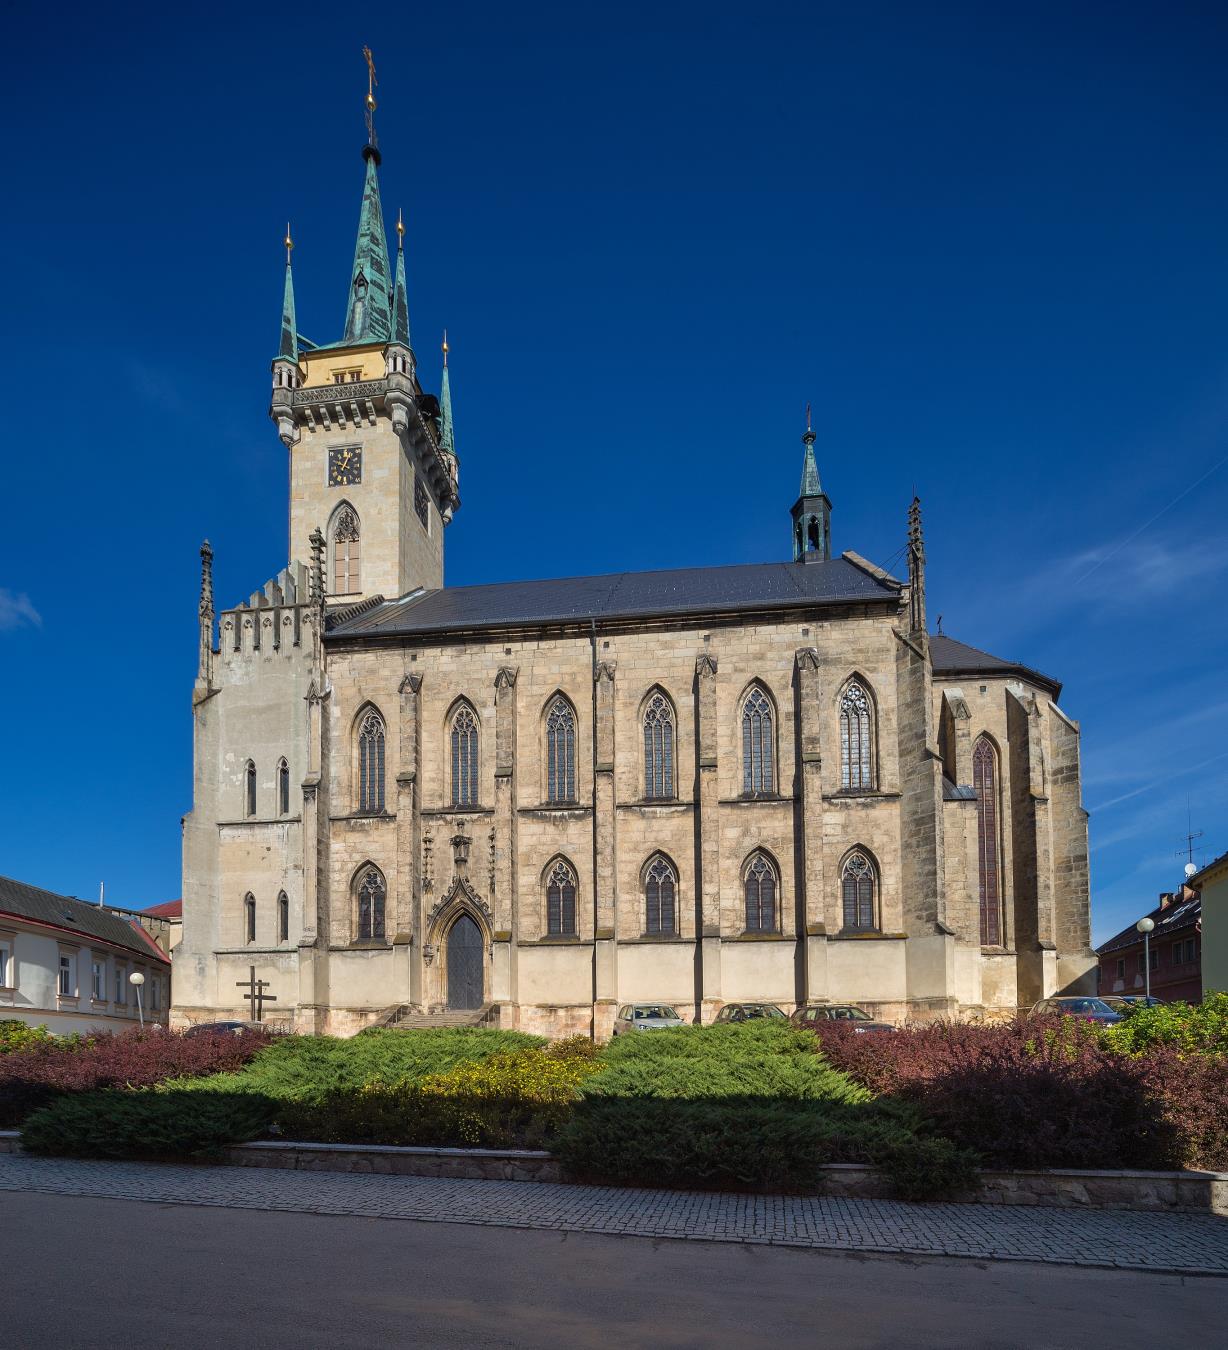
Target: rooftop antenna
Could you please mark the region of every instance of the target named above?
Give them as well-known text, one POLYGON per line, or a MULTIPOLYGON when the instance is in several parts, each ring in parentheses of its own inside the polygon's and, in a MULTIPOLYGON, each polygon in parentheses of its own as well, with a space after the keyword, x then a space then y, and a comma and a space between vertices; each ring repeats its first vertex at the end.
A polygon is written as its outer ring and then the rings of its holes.
POLYGON ((100 881, 99 898, 98 904, 100 908, 104 907, 105 882, 100 881))
POLYGON ((1192 815, 1189 796, 1187 793, 1187 832, 1185 836, 1186 847, 1177 851, 1177 857, 1186 854, 1188 859, 1185 871, 1187 877, 1192 875, 1198 870, 1194 862, 1194 841, 1204 836, 1204 831, 1200 830, 1196 832, 1192 831, 1192 815))

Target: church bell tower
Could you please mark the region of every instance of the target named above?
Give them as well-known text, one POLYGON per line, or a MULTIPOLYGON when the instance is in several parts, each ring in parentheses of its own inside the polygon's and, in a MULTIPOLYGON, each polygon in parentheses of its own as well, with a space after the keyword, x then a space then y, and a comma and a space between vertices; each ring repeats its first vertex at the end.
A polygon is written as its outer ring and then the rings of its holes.
POLYGON ((423 391, 410 338, 403 222, 398 212, 395 272, 390 263, 379 179, 381 156, 375 132, 375 66, 365 48, 368 64, 367 141, 363 148, 364 179, 353 265, 348 278, 345 321, 341 340, 319 346, 297 331, 289 226, 285 237, 286 265, 280 345, 274 361, 270 415, 290 456, 289 558, 305 561, 312 556, 310 537, 319 528, 325 539, 325 597, 329 604, 354 603, 377 596, 392 599, 418 589, 443 586, 444 530, 460 503, 445 346, 442 399, 423 391))
POLYGON ((813 448, 816 438, 811 423, 811 409, 807 404, 807 426, 802 438, 805 447, 799 497, 791 509, 794 562, 830 561, 831 553, 830 524, 831 503, 821 485, 813 448))

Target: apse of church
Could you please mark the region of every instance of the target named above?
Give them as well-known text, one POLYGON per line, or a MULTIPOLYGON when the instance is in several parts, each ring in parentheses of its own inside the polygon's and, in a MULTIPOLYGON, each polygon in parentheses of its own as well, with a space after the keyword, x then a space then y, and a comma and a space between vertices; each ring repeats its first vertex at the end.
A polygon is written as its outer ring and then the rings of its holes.
POLYGON ((851 551, 832 555, 832 504, 823 488, 808 414, 799 489, 779 562, 454 588, 443 586, 444 533, 461 500, 446 339, 435 394, 425 387, 411 341, 402 218, 388 247, 370 89, 358 234, 340 341, 313 346, 296 329, 290 230, 270 414, 290 458, 289 565, 244 602, 215 614, 210 549, 202 549, 199 668, 194 693, 194 803, 184 827, 184 936, 174 956, 178 1022, 242 1015, 242 980, 265 980, 274 1017, 302 1029, 345 1033, 398 1016, 473 1018, 553 1034, 609 1031, 619 1004, 649 999, 709 1021, 726 1001, 850 1001, 891 1019, 1003 1011, 1055 993, 1090 989, 1096 976, 1089 940, 1086 816, 1081 805, 1078 728, 1057 706, 1061 686, 1045 675, 927 630, 921 506, 908 515, 907 575, 897 579, 851 551))

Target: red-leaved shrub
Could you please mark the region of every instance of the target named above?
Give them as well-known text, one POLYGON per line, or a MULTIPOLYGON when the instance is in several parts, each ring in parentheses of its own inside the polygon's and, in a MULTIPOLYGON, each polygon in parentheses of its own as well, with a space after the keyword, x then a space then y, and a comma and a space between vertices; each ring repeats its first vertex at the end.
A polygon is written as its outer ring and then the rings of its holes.
POLYGON ((857 1033, 847 1024, 833 1023, 821 1030, 821 1047, 828 1061, 873 1091, 913 1103, 929 1118, 940 1133, 979 1153, 986 1166, 1026 1168, 1136 1168, 1166 1170, 1189 1166, 1228 1167, 1228 1067, 1222 1057, 1186 1056, 1164 1046, 1141 1056, 1124 1056, 1107 1045, 1095 1026, 1069 1018, 1021 1018, 1004 1025, 938 1023, 887 1034, 857 1033))
POLYGON ((55 1041, 44 1042, 0 1057, 0 1127, 14 1128, 28 1115, 57 1096, 113 1087, 146 1087, 177 1077, 197 1077, 240 1068, 273 1039, 268 1033, 253 1028, 238 1035, 220 1034, 189 1037, 161 1030, 100 1034, 84 1044, 73 1045, 55 1041))

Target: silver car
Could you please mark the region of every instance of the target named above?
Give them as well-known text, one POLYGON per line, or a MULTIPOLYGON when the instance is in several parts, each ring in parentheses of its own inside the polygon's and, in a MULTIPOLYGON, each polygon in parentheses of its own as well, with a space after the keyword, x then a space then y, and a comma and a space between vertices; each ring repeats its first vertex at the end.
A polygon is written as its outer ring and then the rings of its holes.
POLYGON ((635 1031, 646 1031, 684 1025, 685 1021, 672 1005, 657 1003, 624 1004, 619 1010, 614 1024, 613 1035, 616 1036, 635 1031))

